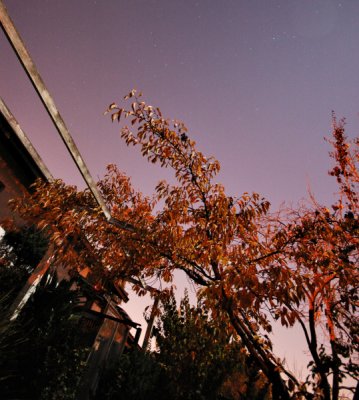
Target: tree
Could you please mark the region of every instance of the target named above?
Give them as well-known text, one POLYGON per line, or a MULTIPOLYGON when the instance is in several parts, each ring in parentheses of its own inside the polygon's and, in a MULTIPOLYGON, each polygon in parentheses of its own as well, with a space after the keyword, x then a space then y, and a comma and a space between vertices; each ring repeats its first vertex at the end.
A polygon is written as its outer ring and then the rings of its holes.
POLYGON ((164 304, 155 333, 157 348, 156 360, 165 368, 168 378, 171 383, 173 399, 217 399, 221 398, 234 399, 264 399, 268 388, 268 382, 261 382, 262 376, 260 371, 251 365, 251 361, 240 342, 226 322, 220 319, 212 319, 200 300, 196 306, 191 307, 187 293, 178 308, 174 297, 164 304), (231 396, 229 390, 226 397, 224 387, 225 382, 227 387, 231 386, 236 389, 236 397, 231 396))
MULTIPOLYGON (((177 185, 160 182, 152 199, 145 198, 133 189, 128 178, 113 165, 108 166, 108 173, 98 185, 113 217, 110 222, 106 220, 88 191, 81 192, 59 181, 49 184, 38 182, 33 197, 15 203, 15 208, 26 218, 37 221, 39 227, 49 229, 58 260, 75 268, 84 264, 91 265, 106 279, 126 279, 134 282, 134 288, 140 294, 144 293, 143 281, 153 277, 168 283, 172 281, 174 270, 183 270, 197 287, 198 294, 213 318, 228 321, 229 326, 240 338, 256 365, 271 383, 274 398, 288 399, 295 395, 310 398, 315 396, 305 383, 299 381, 273 353, 269 335, 272 329, 269 315, 277 316, 282 325, 291 326, 298 322, 304 329, 307 316, 301 309, 310 305, 307 287, 327 288, 321 295, 329 299, 331 290, 335 292, 337 308, 344 309, 345 300, 335 290, 339 288, 349 295, 351 288, 357 287, 357 276, 353 271, 356 265, 357 237, 356 228, 351 230, 353 251, 345 246, 348 231, 344 216, 341 224, 324 225, 327 221, 325 207, 296 212, 296 221, 291 220, 291 216, 277 217, 269 213, 269 202, 258 195, 245 193, 237 198, 227 196, 223 186, 214 181, 220 167, 218 161, 211 157, 207 158, 199 151, 182 123, 164 119, 159 109, 147 105, 133 90, 126 98, 133 102, 127 111, 113 103, 108 110, 113 121, 120 121, 122 117, 130 118, 134 132, 125 126, 120 133, 128 145, 139 146, 143 155, 151 162, 174 169, 177 185), (321 250, 320 244, 326 242, 329 231, 334 245, 342 251, 333 253, 328 261, 334 260, 336 285, 319 283, 318 279, 327 280, 326 274, 315 272, 321 260, 313 262, 314 251, 321 250), (319 217, 323 228, 317 246, 307 247, 307 232, 316 237, 319 217), (344 250, 350 262, 340 262, 344 250), (307 251, 306 256, 300 259, 303 248, 307 251), (162 207, 155 213, 154 206, 162 207), (303 268, 311 272, 303 274, 303 268)), ((357 178, 357 152, 350 153, 345 143, 334 143, 338 167, 345 175, 340 188, 351 204, 356 201, 356 190, 353 186, 357 178), (344 158, 339 154, 346 149, 344 158)), ((322 397, 336 399, 338 390, 336 384, 329 390, 314 349, 314 335, 307 340, 315 366, 313 383, 322 397)), ((349 209, 353 225, 358 220, 357 209, 349 209)), ((353 320, 355 309, 348 308, 347 320, 353 320)), ((340 321, 333 317, 327 321, 337 325, 340 321)), ((317 323, 317 319, 309 317, 310 326, 317 323)), ((336 375, 340 374, 336 367, 330 371, 336 375)))
POLYGON ((312 378, 317 377, 312 382, 314 393, 327 399, 337 399, 344 379, 350 377, 357 381, 359 370, 357 360, 359 345, 358 339, 359 321, 356 311, 358 304, 358 241, 359 235, 358 202, 357 193, 359 180, 358 167, 358 140, 349 143, 344 131, 344 121, 338 122, 333 115, 333 139, 329 140, 333 148, 331 156, 336 162, 329 175, 335 176, 340 188, 340 195, 337 201, 329 208, 321 206, 312 198, 313 208, 293 211, 286 229, 287 235, 297 238, 285 252, 292 273, 289 281, 290 287, 278 287, 283 297, 282 308, 276 308, 274 312, 279 319, 289 314, 289 323, 298 322, 303 330, 312 359, 310 363, 312 378))
POLYGON ((251 365, 249 358, 238 340, 231 336, 226 325, 220 321, 211 319, 200 302, 197 306, 191 306, 187 295, 181 301, 178 309, 174 296, 171 296, 161 309, 157 326, 154 330, 157 346, 154 352, 133 351, 124 354, 114 366, 110 366, 101 379, 97 395, 99 399, 114 399, 121 396, 127 399, 145 399, 149 398, 181 400, 194 400, 211 399, 216 400, 269 399, 268 384, 261 373, 251 365))

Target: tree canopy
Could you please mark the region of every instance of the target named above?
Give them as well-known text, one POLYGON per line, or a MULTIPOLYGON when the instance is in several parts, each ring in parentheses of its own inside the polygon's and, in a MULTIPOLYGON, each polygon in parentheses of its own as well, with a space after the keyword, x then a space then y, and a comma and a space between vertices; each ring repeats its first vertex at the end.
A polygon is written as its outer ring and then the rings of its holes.
POLYGON ((239 340, 237 335, 233 335, 227 325, 220 319, 213 319, 200 300, 196 305, 191 307, 187 293, 178 306, 173 296, 164 305, 155 332, 157 353, 156 358, 165 368, 173 389, 172 399, 218 399, 222 398, 235 399, 260 399, 271 398, 268 383, 259 369, 253 366, 250 358, 239 340))
MULTIPOLYGON (((133 188, 129 178, 114 165, 110 165, 106 176, 97 184, 113 218, 108 222, 88 190, 81 191, 58 180, 52 183, 37 182, 32 197, 14 202, 14 207, 23 217, 36 222, 39 228, 49 230, 57 259, 74 270, 88 264, 104 279, 118 279, 130 281, 139 294, 144 294, 146 278, 172 284, 174 270, 183 270, 197 287, 197 294, 214 319, 220 320, 228 329, 238 336, 257 366, 271 383, 274 398, 287 399, 294 397, 337 399, 343 378, 359 376, 354 362, 358 346, 358 322, 356 317, 358 277, 358 139, 349 144, 344 131, 344 122, 333 119, 332 157, 335 164, 330 174, 336 177, 340 191, 338 200, 329 207, 312 202, 287 212, 271 213, 269 202, 256 193, 244 193, 238 197, 227 196, 224 187, 215 180, 220 167, 218 160, 201 154, 182 123, 165 119, 158 108, 147 105, 134 90, 124 98, 132 103, 128 110, 112 103, 108 108, 112 121, 130 120, 131 128, 124 126, 120 134, 128 145, 137 146, 149 162, 173 169, 177 184, 171 185, 164 181, 158 183, 153 198, 147 198, 133 188), (273 352, 271 338, 273 318, 288 328, 298 323, 303 330, 311 357, 312 375, 304 382, 295 376, 273 352)), ((169 287, 160 293, 164 299, 172 292, 169 287)))
POLYGON ((218 320, 213 320, 200 302, 195 306, 190 304, 188 296, 186 294, 178 306, 173 295, 162 305, 154 333, 156 340, 155 350, 146 352, 140 351, 133 351, 123 354, 115 365, 109 367, 102 377, 97 395, 99 399, 115 399, 121 396, 130 399, 146 399, 150 398, 180 400, 238 400, 245 399, 258 400, 271 399, 269 384, 261 372, 254 366, 240 342, 236 338, 229 334, 227 327, 218 320))

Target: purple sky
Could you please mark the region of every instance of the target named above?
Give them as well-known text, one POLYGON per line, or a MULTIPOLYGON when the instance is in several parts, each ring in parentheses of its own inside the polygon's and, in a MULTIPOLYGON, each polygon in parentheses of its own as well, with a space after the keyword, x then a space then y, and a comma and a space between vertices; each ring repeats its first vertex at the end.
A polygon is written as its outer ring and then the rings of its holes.
MULTIPOLYGON (((151 194, 158 180, 172 175, 144 162, 136 149, 126 147, 119 137, 119 128, 102 115, 111 102, 118 101, 133 88, 141 90, 149 103, 160 107, 166 116, 183 120, 202 151, 207 155, 215 155, 223 166, 219 178, 231 195, 255 191, 267 197, 276 209, 281 202, 295 202, 307 196, 307 188, 309 184, 318 200, 330 203, 335 187, 333 180, 326 175, 331 163, 327 155, 329 148, 322 138, 330 133, 332 109, 341 117, 347 117, 348 135, 357 136, 359 125, 358 109, 359 99, 359 2, 355 0, 332 1, 328 0, 198 0, 126 0, 75 0, 3 0, 95 179, 101 177, 108 163, 115 163, 132 177, 135 186, 146 194, 151 194)), ((6 39, 0 32, 0 93, 33 143, 54 176, 62 178, 67 182, 83 186, 79 175, 6 39)))

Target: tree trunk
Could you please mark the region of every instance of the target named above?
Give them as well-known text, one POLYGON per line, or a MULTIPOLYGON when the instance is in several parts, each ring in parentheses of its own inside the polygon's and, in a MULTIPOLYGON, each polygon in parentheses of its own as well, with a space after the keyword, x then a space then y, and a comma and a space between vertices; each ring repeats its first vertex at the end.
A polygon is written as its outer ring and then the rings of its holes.
POLYGON ((227 296, 223 292, 224 300, 223 305, 231 321, 232 325, 258 366, 263 372, 272 386, 273 399, 282 400, 290 400, 291 397, 288 389, 281 376, 280 372, 275 364, 270 359, 268 355, 261 347, 258 343, 254 341, 252 335, 247 334, 242 322, 235 313, 227 296))

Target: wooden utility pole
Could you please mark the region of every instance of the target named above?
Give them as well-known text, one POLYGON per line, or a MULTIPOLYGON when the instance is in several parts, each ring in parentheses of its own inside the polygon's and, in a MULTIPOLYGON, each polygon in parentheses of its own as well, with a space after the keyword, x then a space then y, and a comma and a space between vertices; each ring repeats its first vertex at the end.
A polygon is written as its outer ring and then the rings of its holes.
POLYGON ((148 346, 149 341, 153 326, 159 302, 159 296, 157 296, 154 301, 151 311, 150 319, 149 319, 146 331, 144 340, 142 346, 143 351, 146 351, 148 346))

